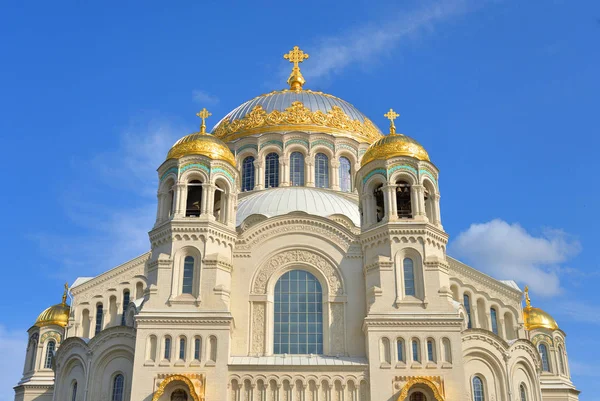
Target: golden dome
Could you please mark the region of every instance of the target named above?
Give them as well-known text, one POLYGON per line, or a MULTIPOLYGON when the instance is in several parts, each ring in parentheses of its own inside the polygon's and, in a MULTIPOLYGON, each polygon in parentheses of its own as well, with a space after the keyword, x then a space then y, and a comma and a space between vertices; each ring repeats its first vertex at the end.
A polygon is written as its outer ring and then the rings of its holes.
POLYGON ((364 166, 370 162, 376 160, 385 160, 399 156, 407 156, 416 158, 423 161, 430 161, 427 151, 414 139, 402 134, 389 134, 372 144, 363 156, 360 166, 364 166))
POLYGON ((525 297, 526 305, 523 311, 524 325, 527 330, 532 330, 536 329, 543 328, 551 330, 556 330, 559 328, 557 323, 551 315, 541 309, 537 308, 531 306, 529 295, 528 287, 525 287, 525 297))
POLYGON ((67 327, 68 321, 70 314, 70 306, 66 304, 67 293, 68 289, 68 284, 65 284, 65 291, 63 295, 62 303, 54 305, 48 308, 41 313, 38 317, 34 325, 38 327, 42 327, 52 325, 56 325, 62 327, 67 327))
POLYGON ((214 160, 222 160, 227 162, 234 166, 236 165, 234 156, 226 144, 222 141, 212 135, 200 133, 195 133, 186 136, 177 141, 170 150, 167 155, 167 159, 177 159, 189 155, 202 155, 214 160))

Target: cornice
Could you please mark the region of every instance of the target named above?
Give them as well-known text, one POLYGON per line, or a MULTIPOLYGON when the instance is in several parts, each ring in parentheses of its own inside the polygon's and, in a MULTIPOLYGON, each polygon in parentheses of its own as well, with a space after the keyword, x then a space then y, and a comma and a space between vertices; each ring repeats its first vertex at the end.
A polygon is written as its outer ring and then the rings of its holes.
POLYGON ((170 241, 193 240, 206 240, 206 238, 211 238, 226 242, 232 246, 235 242, 237 238, 235 231, 219 223, 207 220, 189 219, 175 219, 151 231, 149 235, 152 247, 156 247, 163 243, 170 241))
POLYGON ((410 239, 420 239, 445 250, 449 237, 445 232, 430 224, 418 222, 391 222, 385 223, 372 229, 367 230, 360 235, 360 241, 364 250, 374 244, 383 241, 394 241, 401 242, 403 238, 410 239), (404 227, 396 227, 400 224, 404 225, 404 227))
POLYGON ((84 292, 116 277, 126 272, 127 271, 146 263, 150 256, 150 251, 116 267, 93 278, 75 287, 71 288, 70 293, 75 297, 84 292))

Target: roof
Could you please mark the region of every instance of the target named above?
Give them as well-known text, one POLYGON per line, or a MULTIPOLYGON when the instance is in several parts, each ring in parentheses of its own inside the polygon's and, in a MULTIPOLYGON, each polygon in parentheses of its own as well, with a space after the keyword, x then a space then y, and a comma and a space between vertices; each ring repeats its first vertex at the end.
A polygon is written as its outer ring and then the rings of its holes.
POLYGON ((229 365, 261 365, 284 366, 350 366, 363 367, 368 366, 368 362, 366 358, 356 357, 339 357, 315 355, 275 355, 271 356, 250 357, 248 356, 233 356, 230 358, 229 365))
POLYGON ((286 187, 284 188, 274 188, 250 194, 239 201, 237 213, 236 226, 239 226, 248 216, 257 214, 269 217, 282 215, 296 211, 301 211, 310 214, 325 217, 333 215, 343 215, 351 219, 355 226, 360 227, 360 215, 357 203, 339 193, 324 189, 303 187, 286 187))

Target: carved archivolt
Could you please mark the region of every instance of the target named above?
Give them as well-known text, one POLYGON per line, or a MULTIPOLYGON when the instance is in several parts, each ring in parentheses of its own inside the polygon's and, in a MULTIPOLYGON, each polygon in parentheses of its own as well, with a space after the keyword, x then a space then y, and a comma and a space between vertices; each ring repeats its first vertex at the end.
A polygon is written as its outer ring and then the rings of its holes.
POLYGON ((327 260, 323 257, 317 254, 307 250, 291 250, 282 252, 270 258, 259 270, 254 280, 252 289, 252 293, 257 294, 267 294, 267 282, 273 274, 278 270, 289 264, 298 262, 307 264, 312 266, 319 270, 326 279, 329 285, 329 295, 342 295, 343 291, 341 279, 335 267, 327 260))
MULTIPOLYGON (((158 401, 164 393, 165 389, 170 383, 175 382, 180 382, 186 385, 193 400, 194 401, 204 401, 204 396, 200 397, 197 393, 194 384, 190 378, 185 375, 178 374, 174 374, 168 376, 163 380, 161 382, 158 389, 154 394, 152 401, 158 401)), ((203 395, 204 385, 203 380, 198 380, 199 381, 200 391, 203 395)))
POLYGON ((438 387, 434 382, 429 379, 425 377, 420 377, 416 376, 418 377, 413 377, 408 380, 402 389, 396 401, 405 401, 408 395, 409 390, 416 384, 421 384, 426 386, 431 389, 434 395, 436 401, 445 401, 438 387))

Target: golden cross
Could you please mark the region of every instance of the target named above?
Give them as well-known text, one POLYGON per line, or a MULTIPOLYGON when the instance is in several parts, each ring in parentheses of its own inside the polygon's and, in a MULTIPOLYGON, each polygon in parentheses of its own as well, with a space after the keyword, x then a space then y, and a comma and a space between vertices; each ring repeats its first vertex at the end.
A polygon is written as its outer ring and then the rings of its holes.
POLYGON ((531 307, 531 303, 529 295, 529 287, 527 286, 525 286, 525 291, 524 289, 525 297, 526 307, 531 307))
POLYGON ((394 121, 398 116, 399 118, 399 114, 394 111, 394 110, 390 108, 390 110, 383 116, 390 120, 390 134, 394 135, 396 132, 396 128, 394 122, 394 121))
POLYGON ((69 287, 67 282, 66 284, 65 282, 64 287, 64 291, 62 299, 62 303, 63 305, 66 304, 66 301, 69 287))
POLYGON ((283 57, 288 60, 292 63, 294 64, 294 68, 298 68, 298 63, 303 62, 304 60, 310 58, 308 54, 303 52, 298 46, 294 46, 294 48, 286 54, 283 57))
POLYGON ((205 132, 206 134, 206 128, 205 119, 212 115, 206 108, 204 108, 199 112, 195 115, 202 119, 202 121, 200 129, 200 133, 204 134, 205 132))

